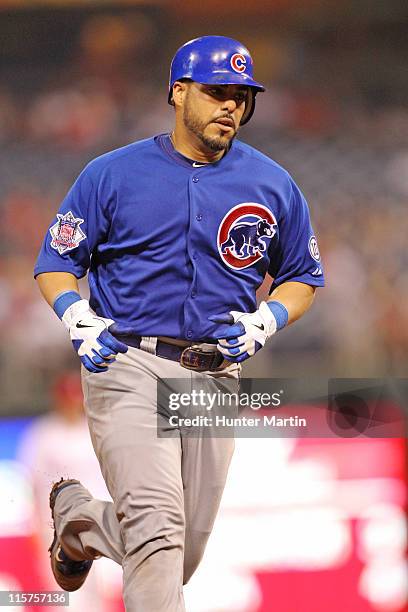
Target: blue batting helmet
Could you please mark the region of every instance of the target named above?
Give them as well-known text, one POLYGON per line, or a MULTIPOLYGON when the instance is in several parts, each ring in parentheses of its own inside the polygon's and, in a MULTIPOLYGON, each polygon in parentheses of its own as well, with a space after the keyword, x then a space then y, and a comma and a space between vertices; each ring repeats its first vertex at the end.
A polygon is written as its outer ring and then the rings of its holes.
POLYGON ((173 105, 172 89, 175 82, 182 79, 190 79, 201 84, 238 84, 250 87, 245 110, 240 125, 247 123, 253 114, 255 106, 255 97, 258 91, 265 91, 265 87, 253 79, 253 61, 247 48, 238 41, 224 36, 204 36, 190 41, 179 48, 173 58, 170 69, 168 102, 173 105))

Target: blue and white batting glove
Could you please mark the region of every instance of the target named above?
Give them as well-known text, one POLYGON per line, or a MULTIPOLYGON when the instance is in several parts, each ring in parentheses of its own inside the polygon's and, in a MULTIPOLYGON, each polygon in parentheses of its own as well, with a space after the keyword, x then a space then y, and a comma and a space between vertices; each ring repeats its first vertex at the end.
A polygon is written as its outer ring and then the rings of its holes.
POLYGON ((87 370, 93 373, 106 372, 110 363, 114 362, 118 353, 126 353, 128 349, 127 345, 117 340, 109 331, 115 328, 115 322, 110 319, 99 317, 91 311, 88 301, 80 298, 79 294, 71 291, 58 296, 54 304, 54 309, 63 322, 69 333, 73 345, 79 356, 82 363, 87 370), (69 306, 64 308, 70 302, 69 306))
POLYGON ((288 320, 288 313, 284 305, 275 301, 261 303, 258 310, 252 313, 247 313, 236 311, 231 311, 225 315, 216 315, 208 318, 213 322, 222 324, 214 336, 218 341, 217 349, 223 354, 224 358, 232 362, 239 363, 254 355, 258 350, 262 348, 270 337, 287 324, 288 320))

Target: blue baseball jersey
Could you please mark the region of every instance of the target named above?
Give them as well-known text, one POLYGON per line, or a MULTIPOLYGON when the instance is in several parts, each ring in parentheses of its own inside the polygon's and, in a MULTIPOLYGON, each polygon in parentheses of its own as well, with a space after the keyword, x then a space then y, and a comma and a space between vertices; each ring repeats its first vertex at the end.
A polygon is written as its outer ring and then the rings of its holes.
POLYGON ((274 278, 272 289, 287 281, 296 281, 316 286, 324 286, 324 279, 317 242, 312 229, 307 203, 291 176, 279 165, 249 145, 235 140, 227 153, 217 163, 201 164, 187 159, 175 150, 168 135, 161 135, 134 143, 96 158, 86 166, 68 193, 47 232, 35 268, 34 275, 49 272, 68 272, 81 279, 89 270, 90 305, 98 315, 109 318, 143 336, 164 336, 193 340, 211 339, 217 326, 208 320, 209 315, 224 314, 231 310, 253 312, 256 308, 256 292, 267 272, 274 278))

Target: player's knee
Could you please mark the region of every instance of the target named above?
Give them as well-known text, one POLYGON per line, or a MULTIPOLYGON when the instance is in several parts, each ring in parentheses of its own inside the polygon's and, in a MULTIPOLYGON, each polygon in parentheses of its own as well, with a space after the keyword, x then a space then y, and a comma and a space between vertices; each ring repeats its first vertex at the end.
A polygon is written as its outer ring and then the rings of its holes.
POLYGON ((184 532, 185 528, 184 519, 184 513, 180 513, 161 510, 144 509, 145 510, 133 513, 127 513, 121 516, 120 526, 125 548, 127 554, 132 554, 132 552, 141 550, 142 548, 149 549, 149 554, 161 548, 183 548, 184 544, 184 532))

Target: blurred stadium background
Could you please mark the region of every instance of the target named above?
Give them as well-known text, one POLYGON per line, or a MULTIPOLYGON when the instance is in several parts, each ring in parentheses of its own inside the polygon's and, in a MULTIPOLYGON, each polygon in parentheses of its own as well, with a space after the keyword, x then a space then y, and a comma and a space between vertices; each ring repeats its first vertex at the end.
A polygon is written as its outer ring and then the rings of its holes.
MULTIPOLYGON (((336 0, 172 1, 0 0, 0 385, 0 589, 52 589, 45 553, 50 531, 47 504, 48 484, 60 475, 81 477, 95 495, 105 495, 81 413, 76 360, 61 326, 40 297, 31 273, 44 232, 68 188, 87 160, 109 149, 170 129, 173 110, 166 104, 169 61, 177 47, 190 38, 210 33, 232 36, 244 41, 253 53, 257 78, 269 85, 267 93, 258 96, 256 114, 240 136, 289 169, 308 198, 325 265, 327 287, 320 291, 312 311, 294 327, 281 333, 245 367, 248 377, 406 377, 408 362, 408 218, 406 207, 408 192, 408 4, 402 0, 336 0)), ((238 440, 238 447, 222 509, 204 563, 186 591, 188 612, 323 612, 339 610, 397 612, 407 609, 405 442, 401 439, 277 440, 238 440)), ((71 610, 120 611, 120 570, 105 560, 97 563, 88 586, 72 597, 71 610)))

